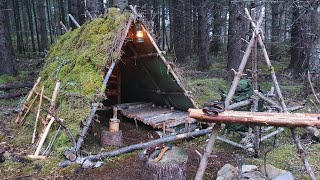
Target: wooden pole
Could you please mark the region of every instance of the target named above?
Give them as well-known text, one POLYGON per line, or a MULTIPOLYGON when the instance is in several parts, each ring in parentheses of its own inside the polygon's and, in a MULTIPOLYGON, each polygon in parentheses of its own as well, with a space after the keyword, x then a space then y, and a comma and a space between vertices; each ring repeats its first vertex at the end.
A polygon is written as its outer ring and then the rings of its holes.
POLYGON ((316 180, 316 177, 309 163, 306 155, 304 150, 302 146, 299 138, 297 134, 296 133, 295 128, 291 128, 292 137, 293 137, 295 145, 296 145, 298 152, 307 172, 311 180, 316 180))
POLYGON ((98 104, 94 103, 96 104, 93 104, 93 106, 91 110, 90 116, 87 118, 86 123, 83 128, 79 136, 77 143, 76 142, 75 152, 78 154, 79 151, 84 139, 85 134, 86 135, 89 128, 97 110, 98 104))
POLYGON ((91 14, 87 9, 85 12, 85 13, 89 18, 91 21, 93 18, 91 14))
POLYGON ((306 126, 320 127, 320 118, 319 114, 315 114, 293 113, 279 113, 257 112, 231 111, 227 111, 220 113, 216 116, 211 116, 203 113, 202 109, 189 109, 189 116, 196 119, 200 121, 219 123, 235 123, 244 124, 261 125, 266 126, 289 127, 308 127, 306 126))
POLYGON ((25 113, 22 118, 21 118, 19 123, 20 123, 21 126, 24 122, 26 117, 31 110, 31 109, 33 105, 37 99, 39 95, 37 94, 33 100, 30 104, 30 106, 29 104, 25 113))
POLYGON ((51 117, 49 122, 45 129, 45 130, 39 142, 39 144, 35 152, 34 156, 39 156, 40 152, 41 149, 46 138, 48 134, 52 124, 53 124, 54 120, 54 117, 51 117))
POLYGON ((65 32, 69 32, 69 31, 62 21, 59 22, 59 23, 62 28, 65 32))
MULTIPOLYGON (((230 89, 226 98, 225 103, 225 109, 228 110, 230 103, 233 97, 239 81, 240 80, 244 69, 247 63, 247 61, 249 57, 253 46, 255 41, 256 32, 254 31, 251 39, 240 64, 239 69, 238 67, 238 72, 236 73, 230 89)), ((262 23, 263 17, 262 15, 261 15, 258 21, 256 28, 259 29, 262 23)))
POLYGON ((195 180, 202 180, 203 176, 204 176, 205 170, 207 166, 208 158, 211 154, 213 149, 213 147, 217 138, 217 137, 219 130, 220 126, 215 126, 212 130, 209 140, 208 145, 207 143, 206 149, 204 153, 201 158, 200 164, 195 177, 195 180))
POLYGON ((255 28, 260 26, 255 24, 247 8, 245 8, 245 12, 248 18, 251 22, 252 27, 256 29, 255 30, 256 32, 259 44, 261 47, 263 51, 263 54, 270 72, 273 82, 274 85, 279 99, 279 101, 282 107, 284 112, 287 112, 285 102, 284 104, 284 99, 281 91, 274 71, 274 67, 272 66, 266 49, 262 39, 258 31, 259 28, 255 28))
MULTIPOLYGON (((176 135, 172 135, 157 139, 148 142, 131 145, 126 147, 111 151, 107 152, 103 152, 99 154, 94 155, 90 155, 86 157, 84 157, 84 160, 89 160, 93 161, 100 160, 104 159, 108 157, 111 157, 130 152, 137 150, 146 148, 159 144, 161 144, 178 140, 182 139, 193 138, 195 137, 204 135, 209 133, 212 132, 212 128, 209 128, 201 130, 176 135)), ((75 163, 70 161, 65 161, 60 163, 60 167, 65 167, 69 165, 75 163)))
POLYGON ((40 114, 42 102, 44 90, 44 86, 43 85, 40 93, 40 97, 38 109, 35 122, 33 135, 32 138, 32 145, 35 141, 35 140, 37 128, 38 121, 40 114))
POLYGON ((75 25, 79 28, 81 26, 79 24, 71 14, 68 14, 69 17, 75 25))
POLYGON ((26 109, 30 99, 31 99, 32 96, 35 89, 40 82, 41 78, 42 77, 39 77, 34 85, 32 89, 29 93, 23 105, 22 106, 22 107, 19 113, 18 114, 17 119, 16 117, 15 123, 18 124, 20 123, 20 119, 23 114, 24 110, 26 109))

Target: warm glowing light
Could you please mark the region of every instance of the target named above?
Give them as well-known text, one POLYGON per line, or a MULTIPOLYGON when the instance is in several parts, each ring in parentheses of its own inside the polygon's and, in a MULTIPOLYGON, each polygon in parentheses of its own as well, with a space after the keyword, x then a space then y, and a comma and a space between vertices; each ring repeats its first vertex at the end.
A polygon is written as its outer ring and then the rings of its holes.
POLYGON ((139 38, 143 38, 143 31, 142 30, 138 30, 136 35, 138 39, 139 38))

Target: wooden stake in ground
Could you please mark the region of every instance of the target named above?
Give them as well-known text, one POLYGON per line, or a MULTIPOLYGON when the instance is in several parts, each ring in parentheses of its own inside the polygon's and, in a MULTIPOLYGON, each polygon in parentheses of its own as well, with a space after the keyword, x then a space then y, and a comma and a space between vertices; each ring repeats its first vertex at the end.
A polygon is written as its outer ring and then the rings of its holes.
POLYGON ((296 131, 295 128, 291 128, 292 138, 293 136, 294 142, 295 143, 299 154, 302 161, 309 176, 311 180, 316 180, 316 177, 309 163, 306 155, 304 150, 302 146, 299 138, 297 134, 296 135, 296 131))
POLYGON ((207 166, 208 158, 211 154, 213 149, 213 147, 217 138, 217 137, 219 130, 220 126, 216 126, 215 124, 215 126, 212 130, 209 140, 208 145, 207 143, 206 149, 204 153, 201 158, 200 164, 196 175, 195 178, 195 180, 202 180, 203 176, 204 176, 205 170, 207 166))
MULTIPOLYGON (((61 84, 59 80, 57 80, 52 96, 50 104, 50 110, 53 111, 54 111, 55 107, 56 100, 58 95, 58 93, 60 89, 60 84, 61 84)), ((44 124, 44 128, 43 128, 41 133, 39 137, 39 141, 36 143, 39 144, 40 142, 40 138, 41 140, 44 133, 47 128, 46 128, 50 122, 52 118, 53 117, 49 115, 48 114, 46 118, 42 123, 44 124)))
POLYGON ((40 97, 38 109, 35 122, 33 135, 32 139, 32 143, 36 142, 35 141, 36 133, 37 129, 38 121, 40 114, 42 102, 44 90, 44 86, 43 85, 40 93, 40 97))
MULTIPOLYGON (((262 50, 263 50, 263 54, 268 67, 273 81, 273 83, 275 87, 279 100, 280 103, 282 107, 284 112, 287 112, 285 102, 284 104, 284 99, 281 91, 274 71, 274 67, 272 66, 266 49, 262 39, 259 33, 257 32, 256 32, 259 45, 260 45, 262 50)), ((258 31, 259 28, 257 28, 259 24, 256 25, 251 16, 247 8, 245 8, 245 12, 248 18, 251 22, 252 27, 255 28, 255 31, 258 31)))
POLYGON ((44 156, 39 156, 40 152, 41 149, 43 145, 48 134, 52 124, 53 124, 54 120, 55 120, 54 117, 51 117, 49 122, 45 129, 45 130, 43 134, 44 135, 42 135, 36 150, 34 155, 30 155, 27 157, 38 159, 43 159, 46 157, 44 156))
POLYGON ((35 89, 40 82, 41 78, 42 77, 39 77, 34 85, 32 89, 29 93, 19 113, 18 114, 17 119, 16 117, 15 123, 18 124, 20 123, 20 120, 24 112, 24 111, 28 106, 28 104, 35 90, 35 89))
MULTIPOLYGON (((255 42, 256 31, 254 31, 251 39, 248 45, 244 55, 238 69, 238 72, 236 72, 235 76, 229 91, 225 101, 225 109, 228 110, 230 103, 233 97, 239 81, 240 80, 249 57, 253 46, 255 42)), ((262 15, 261 15, 258 21, 256 28, 259 29, 262 23, 263 17, 262 15)))

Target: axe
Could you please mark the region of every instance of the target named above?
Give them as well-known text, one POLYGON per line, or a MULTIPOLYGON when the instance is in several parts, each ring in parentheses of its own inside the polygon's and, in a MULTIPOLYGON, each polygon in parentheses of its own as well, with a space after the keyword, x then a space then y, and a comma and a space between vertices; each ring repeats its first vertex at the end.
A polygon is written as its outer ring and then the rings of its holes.
POLYGON ((167 151, 172 149, 172 145, 168 145, 164 147, 161 151, 157 158, 154 159, 155 162, 159 162, 167 151))

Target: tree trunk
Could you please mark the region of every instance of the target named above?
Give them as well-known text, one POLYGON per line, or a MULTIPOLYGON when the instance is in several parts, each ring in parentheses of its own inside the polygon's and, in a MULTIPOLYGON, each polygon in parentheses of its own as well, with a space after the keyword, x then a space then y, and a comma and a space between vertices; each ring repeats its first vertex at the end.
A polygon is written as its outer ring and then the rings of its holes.
POLYGON ((14 67, 14 61, 12 45, 9 32, 9 25, 8 18, 9 18, 7 9, 7 1, 5 0, 1 0, 0 3, 0 52, 0 75, 5 74, 9 74, 13 75, 17 72, 16 71, 14 67))
POLYGON ((94 18, 98 17, 102 12, 102 1, 100 0, 86 0, 86 4, 87 2, 86 7, 87 5, 86 10, 88 10, 93 17, 94 18))
POLYGON ((202 0, 199 2, 198 13, 198 21, 199 33, 198 37, 199 49, 199 58, 198 69, 201 70, 208 70, 210 67, 211 63, 209 59, 209 47, 208 23, 208 0, 202 0))
POLYGON ((307 26, 307 13, 304 9, 302 5, 303 2, 298 2, 293 4, 292 16, 292 20, 291 39, 291 58, 290 63, 288 67, 289 71, 296 77, 299 77, 299 74, 303 72, 307 69, 309 65, 308 60, 308 55, 309 41, 307 35, 308 31, 307 26))
POLYGON ((23 51, 23 39, 21 31, 22 32, 21 26, 20 13, 19 1, 17 0, 13 0, 14 19, 15 21, 16 39, 17 49, 19 53, 23 53, 24 49, 23 51))
POLYGON ((162 35, 162 50, 165 50, 166 36, 167 32, 166 34, 166 9, 165 0, 162 0, 161 15, 161 19, 162 35))
POLYGON ((174 53, 176 57, 177 62, 185 62, 185 54, 184 50, 185 44, 184 25, 184 6, 183 1, 173 1, 172 7, 172 16, 173 20, 172 24, 173 28, 173 47, 174 53))
POLYGON ((48 39, 47 22, 46 9, 45 0, 37 0, 37 4, 38 18, 39 23, 40 41, 40 51, 43 52, 48 49, 49 44, 48 39))
POLYGON ((274 60, 279 60, 281 51, 280 53, 279 46, 276 44, 280 43, 280 26, 281 28, 280 21, 281 23, 280 14, 280 2, 275 2, 271 4, 272 17, 271 28, 271 59, 274 60))
POLYGON ((309 70, 312 74, 313 75, 313 79, 317 79, 320 80, 320 7, 319 3, 313 3, 312 6, 313 6, 312 17, 312 29, 311 27, 313 37, 312 38, 310 54, 309 70))
MULTIPOLYGON (((84 13, 84 1, 72 0, 68 0, 68 9, 69 13, 73 16, 78 23, 80 25, 81 25, 85 22, 84 13)), ((69 19, 69 24, 72 29, 76 29, 78 27, 70 20, 69 19)))
POLYGON ((32 5, 34 18, 35 26, 37 40, 38 48, 39 53, 41 50, 40 36, 39 32, 38 23, 37 18, 38 20, 37 16, 38 17, 36 8, 36 4, 35 6, 36 2, 34 1, 32 1, 32 5))
POLYGON ((238 69, 239 66, 241 62, 242 52, 241 52, 243 45, 242 40, 240 39, 245 38, 245 29, 244 6, 244 2, 240 1, 237 1, 229 0, 229 17, 228 42, 227 47, 228 55, 227 70, 229 73, 231 69, 238 69))
POLYGON ((29 23, 28 21, 29 25, 30 32, 32 47, 32 51, 35 52, 36 52, 36 48, 34 36, 34 33, 33 18, 31 4, 30 0, 29 0, 26 2, 27 8, 27 12, 29 23))
MULTIPOLYGON (((59 0, 59 7, 60 21, 62 21, 63 24, 66 25, 66 18, 65 9, 65 5, 64 0, 59 0)), ((62 31, 61 32, 62 34, 62 31)))
POLYGON ((185 17, 185 26, 184 30, 185 38, 185 50, 186 56, 190 56, 192 53, 192 37, 193 33, 192 28, 192 0, 186 0, 184 11, 185 17))
POLYGON ((113 0, 113 6, 118 7, 121 11, 125 9, 128 5, 128 0, 113 0))
POLYGON ((199 50, 198 43, 198 14, 197 10, 198 12, 197 6, 198 8, 198 1, 196 0, 192 0, 192 5, 193 7, 192 12, 193 10, 192 17, 193 37, 192 35, 193 43, 193 53, 196 54, 198 53, 198 48, 199 50))

